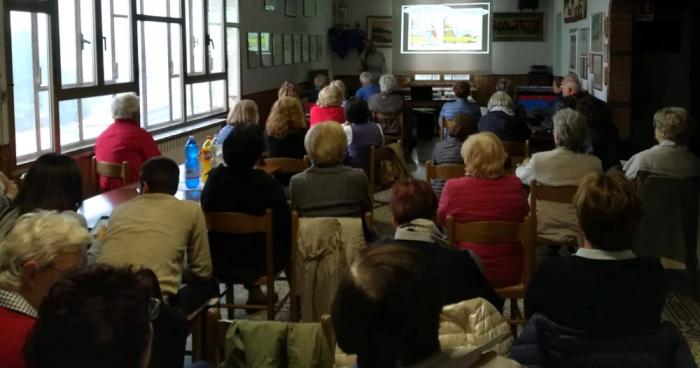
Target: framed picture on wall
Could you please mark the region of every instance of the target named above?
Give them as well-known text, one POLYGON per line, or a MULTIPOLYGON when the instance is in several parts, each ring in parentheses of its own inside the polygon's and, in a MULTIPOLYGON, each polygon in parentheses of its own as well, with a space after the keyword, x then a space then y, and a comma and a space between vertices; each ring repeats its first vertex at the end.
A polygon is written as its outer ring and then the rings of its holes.
POLYGON ((293 39, 291 34, 284 34, 283 37, 283 57, 284 63, 285 65, 294 63, 293 62, 293 39))
POLYGON ((584 29, 579 29, 578 44, 578 54, 584 56, 588 55, 589 49, 589 29, 587 28, 582 28, 584 29))
POLYGON ((284 54, 283 35, 278 33, 274 33, 272 37, 273 59, 273 65, 277 66, 284 64, 284 54))
POLYGON ((575 30, 571 30, 570 35, 570 51, 569 70, 574 73, 578 70, 576 69, 577 65, 577 30, 573 29, 575 30))
POLYGON ((301 63, 302 59, 301 50, 302 52, 301 38, 301 34, 294 34, 293 37, 293 55, 294 63, 301 63))
POLYGON ((310 35, 309 38, 309 47, 310 61, 312 62, 317 61, 317 39, 316 35, 310 35))
POLYGON ((322 1, 316 0, 315 3, 315 13, 317 17, 319 17, 323 15, 322 1))
POLYGON ((302 36, 301 34, 302 42, 302 62, 307 63, 309 62, 309 35, 303 34, 302 36))
POLYGON ((305 17, 311 17, 315 15, 315 0, 303 0, 303 13, 305 17))
POLYGON ((603 54, 592 54, 592 59, 593 85, 594 89, 602 91, 603 87, 603 54))
POLYGON ((296 17, 297 15, 297 8, 298 10, 297 4, 297 0, 284 0, 285 2, 285 15, 287 16, 296 17))
POLYGON ((589 64, 588 66, 589 61, 587 55, 580 55, 579 58, 579 69, 577 72, 577 74, 581 80, 588 80, 588 70, 589 64))
POLYGON ((579 20, 587 18, 587 0, 564 0, 564 23, 570 23, 575 22, 579 20))
POLYGON ((260 67, 260 59, 259 38, 259 34, 256 32, 247 32, 247 44, 248 56, 247 54, 248 69, 256 69, 260 67))
POLYGON ((317 35, 317 59, 318 61, 322 61, 324 57, 324 53, 325 45, 323 37, 323 35, 317 35))
POLYGON ((261 64, 263 67, 267 67, 272 66, 272 55, 271 34, 268 32, 260 32, 260 42, 261 64))
POLYGON ((544 41, 544 12, 536 13, 493 13, 493 42, 506 41, 544 41))
POLYGON ((277 7, 277 1, 279 0, 264 0, 264 9, 267 11, 275 11, 277 7))
POLYGON ((591 52, 602 52, 603 50, 604 31, 603 30, 604 13, 596 13, 591 16, 591 52))
POLYGON ((367 16, 367 38, 373 40, 376 47, 392 47, 392 30, 393 24, 392 17, 382 16, 367 16))

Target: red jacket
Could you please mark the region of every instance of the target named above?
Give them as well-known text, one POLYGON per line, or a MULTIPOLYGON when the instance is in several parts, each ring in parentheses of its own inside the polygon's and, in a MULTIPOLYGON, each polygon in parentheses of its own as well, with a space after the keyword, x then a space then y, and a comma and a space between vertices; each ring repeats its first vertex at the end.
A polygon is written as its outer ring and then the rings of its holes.
POLYGON ((320 107, 316 105, 311 108, 310 115, 310 128, 319 123, 330 121, 335 121, 341 124, 345 123, 345 116, 343 108, 339 106, 320 107))
MULTIPOLYGON (((495 179, 484 179, 468 176, 447 181, 441 195, 438 213, 439 222, 445 225, 446 215, 452 215, 457 222, 491 221, 521 222, 529 211, 526 192, 520 180, 512 174, 495 179)), ((469 249, 479 255, 483 263, 485 276, 493 288, 497 288, 514 285, 520 282, 523 269, 523 255, 520 243, 494 244, 461 243, 457 246, 462 249, 469 249)))
MULTIPOLYGON (((151 134, 139 126, 137 122, 127 119, 116 119, 108 128, 97 137, 95 145, 95 155, 97 160, 120 164, 124 161, 128 161, 131 182, 136 182, 139 178, 139 169, 142 163, 149 158, 156 156, 160 156, 160 152, 151 134)), ((122 183, 121 179, 113 178, 100 177, 100 190, 106 191, 118 188, 129 183, 122 183)))
POLYGON ((4 368, 24 368, 27 366, 23 358, 22 351, 27 337, 34 325, 36 320, 34 318, 0 307, 0 366, 4 368))

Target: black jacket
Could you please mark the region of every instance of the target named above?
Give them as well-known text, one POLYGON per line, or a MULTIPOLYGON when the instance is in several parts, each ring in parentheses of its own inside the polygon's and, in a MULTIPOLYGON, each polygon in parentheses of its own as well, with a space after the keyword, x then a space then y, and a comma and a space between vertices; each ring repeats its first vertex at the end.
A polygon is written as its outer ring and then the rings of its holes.
POLYGON ((531 134, 530 130, 527 126, 525 121, 520 119, 517 115, 512 116, 500 111, 492 111, 481 117, 478 123, 478 128, 479 132, 491 132, 495 134, 503 141, 523 142, 529 138, 531 134))

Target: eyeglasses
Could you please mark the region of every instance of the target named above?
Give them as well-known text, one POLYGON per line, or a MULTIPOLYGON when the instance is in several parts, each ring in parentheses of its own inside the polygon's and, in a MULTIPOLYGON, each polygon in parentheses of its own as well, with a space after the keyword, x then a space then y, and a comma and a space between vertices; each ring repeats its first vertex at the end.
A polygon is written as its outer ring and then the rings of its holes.
POLYGON ((158 318, 160 311, 161 302, 159 299, 151 297, 149 301, 148 308, 148 310, 149 316, 151 320, 155 320, 158 318))

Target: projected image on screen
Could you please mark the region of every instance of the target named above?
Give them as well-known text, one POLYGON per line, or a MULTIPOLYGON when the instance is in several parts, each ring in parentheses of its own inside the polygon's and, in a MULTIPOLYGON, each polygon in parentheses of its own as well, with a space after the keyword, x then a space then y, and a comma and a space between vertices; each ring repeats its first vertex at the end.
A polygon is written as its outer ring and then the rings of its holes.
POLYGON ((413 5, 402 6, 402 17, 401 32, 402 44, 401 53, 489 53, 489 25, 490 3, 470 3, 468 4, 413 5))

